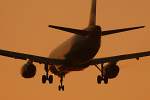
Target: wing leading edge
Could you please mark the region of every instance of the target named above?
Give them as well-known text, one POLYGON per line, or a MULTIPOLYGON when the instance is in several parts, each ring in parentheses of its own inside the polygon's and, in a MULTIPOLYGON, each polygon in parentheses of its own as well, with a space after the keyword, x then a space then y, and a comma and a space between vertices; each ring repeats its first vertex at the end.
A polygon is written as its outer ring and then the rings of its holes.
POLYGON ((116 56, 101 58, 91 60, 90 64, 93 65, 95 65, 109 62, 117 62, 123 60, 131 59, 136 58, 138 61, 140 57, 150 56, 150 51, 146 51, 148 52, 144 52, 129 54, 116 56))
POLYGON ((45 57, 38 56, 27 54, 20 53, 9 51, 4 50, 0 50, 0 55, 13 58, 18 59, 26 60, 29 59, 33 61, 33 62, 37 62, 41 64, 49 64, 62 65, 63 64, 63 60, 59 59, 53 59, 45 57))

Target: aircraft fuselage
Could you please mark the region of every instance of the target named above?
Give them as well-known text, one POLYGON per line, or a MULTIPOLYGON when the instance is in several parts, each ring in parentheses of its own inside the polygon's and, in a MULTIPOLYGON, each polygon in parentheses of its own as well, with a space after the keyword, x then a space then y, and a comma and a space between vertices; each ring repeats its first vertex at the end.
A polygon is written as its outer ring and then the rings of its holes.
POLYGON ((84 30, 87 30, 91 32, 86 36, 79 35, 75 35, 67 40, 62 44, 60 46, 53 50, 49 56, 50 58, 61 59, 65 60, 65 62, 63 65, 55 66, 57 65, 52 65, 50 66, 50 70, 53 74, 58 75, 65 74, 71 71, 80 71, 89 66, 89 61, 96 55, 100 48, 101 35, 99 31, 101 31, 101 28, 98 26, 90 26, 84 30))

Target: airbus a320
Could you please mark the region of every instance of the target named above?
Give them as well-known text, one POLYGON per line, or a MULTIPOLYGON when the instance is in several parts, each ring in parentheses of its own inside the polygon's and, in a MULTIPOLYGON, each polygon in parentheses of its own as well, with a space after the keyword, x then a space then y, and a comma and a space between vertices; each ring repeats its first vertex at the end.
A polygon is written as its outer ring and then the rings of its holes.
POLYGON ((102 74, 97 76, 97 83, 100 84, 102 80, 106 84, 108 83, 108 79, 116 78, 119 72, 119 67, 117 66, 117 62, 119 61, 136 58, 138 61, 140 57, 150 56, 150 51, 130 54, 121 55, 109 57, 101 58, 94 58, 95 56, 98 52, 101 46, 101 38, 108 35, 137 29, 143 28, 146 26, 142 26, 127 28, 112 30, 102 31, 100 26, 96 24, 96 0, 92 0, 91 7, 90 17, 88 26, 84 29, 83 30, 70 28, 51 25, 48 27, 64 31, 71 33, 75 34, 74 35, 59 46, 50 53, 49 57, 44 57, 27 54, 10 51, 4 50, 0 50, 0 55, 17 59, 27 60, 27 63, 23 65, 21 69, 21 73, 22 77, 27 78, 32 78, 35 76, 36 72, 36 66, 32 63, 34 62, 41 63, 39 64, 44 64, 44 68, 46 72, 46 74, 42 76, 42 83, 46 83, 47 79, 51 85, 53 82, 53 75, 49 75, 49 72, 57 76, 59 76, 60 80, 60 85, 58 86, 59 92, 60 90, 64 91, 63 78, 69 73, 75 71, 82 71, 92 65, 94 65, 101 73, 102 74), (98 64, 102 64, 100 68, 99 69, 98 64), (104 66, 104 63, 108 63, 108 64, 104 66))

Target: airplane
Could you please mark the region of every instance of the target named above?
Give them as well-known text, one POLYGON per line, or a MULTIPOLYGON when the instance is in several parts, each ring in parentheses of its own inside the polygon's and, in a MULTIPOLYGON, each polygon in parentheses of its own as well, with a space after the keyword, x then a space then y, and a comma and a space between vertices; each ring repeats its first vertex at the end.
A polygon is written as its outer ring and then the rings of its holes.
POLYGON ((82 71, 92 65, 94 65, 101 73, 102 74, 97 76, 97 83, 100 84, 102 80, 106 84, 108 83, 108 79, 112 79, 117 77, 119 72, 119 67, 117 64, 117 62, 124 60, 136 58, 138 61, 140 57, 150 56, 150 51, 136 53, 121 55, 108 57, 100 58, 94 58, 95 56, 98 52, 101 46, 101 38, 104 36, 127 31, 143 28, 146 26, 141 26, 128 28, 118 29, 112 30, 102 31, 100 26, 96 24, 96 0, 92 0, 91 7, 90 17, 88 26, 84 29, 83 30, 77 29, 58 26, 53 25, 49 25, 50 28, 52 28, 68 32, 69 33, 73 33, 74 35, 59 46, 50 53, 49 57, 44 57, 33 55, 21 53, 10 51, 0 49, 0 55, 17 59, 25 60, 28 62, 21 67, 21 73, 22 77, 27 78, 32 78, 35 76, 36 72, 36 66, 32 63, 36 62, 40 64, 44 64, 44 68, 46 73, 47 74, 42 76, 42 83, 45 84, 47 80, 48 80, 51 85, 53 82, 53 75, 49 75, 49 71, 50 72, 60 78, 60 84, 62 84, 58 86, 58 90, 60 91, 64 91, 63 79, 68 73, 76 71, 82 71), (99 64, 101 64, 101 67, 98 67, 99 64), (109 63, 108 64, 104 66, 105 63, 109 63))

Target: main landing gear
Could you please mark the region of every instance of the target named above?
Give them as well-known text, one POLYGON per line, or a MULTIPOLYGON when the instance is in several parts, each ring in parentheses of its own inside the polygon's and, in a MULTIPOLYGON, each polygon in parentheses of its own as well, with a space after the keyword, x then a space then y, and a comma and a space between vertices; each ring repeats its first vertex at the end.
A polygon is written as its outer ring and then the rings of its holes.
POLYGON ((64 90, 64 85, 62 85, 63 81, 63 79, 64 75, 61 75, 60 77, 60 81, 61 85, 58 86, 58 89, 60 92, 61 88, 63 92, 64 90))
POLYGON ((104 71, 103 62, 101 65, 101 69, 96 65, 95 65, 98 69, 99 70, 101 71, 101 77, 99 74, 97 77, 97 83, 100 84, 101 84, 102 79, 106 85, 108 82, 108 78, 104 76, 104 71))
MULTIPOLYGON (((45 84, 47 80, 48 80, 51 85, 53 82, 53 77, 54 76, 48 74, 49 70, 48 68, 48 64, 45 64, 45 67, 46 75, 43 75, 42 78, 42 83, 45 84), (49 77, 47 76, 49 75, 49 77)), ((61 85, 59 85, 58 90, 61 91, 61 90, 64 91, 64 85, 62 85, 63 81, 63 79, 65 76, 65 74, 63 74, 58 77, 60 77, 60 81, 61 85)))
POLYGON ((53 82, 53 76, 51 75, 50 74, 48 78, 48 72, 49 72, 48 68, 48 64, 45 64, 45 67, 46 75, 43 75, 42 78, 42 83, 45 84, 47 79, 51 85, 53 82))

